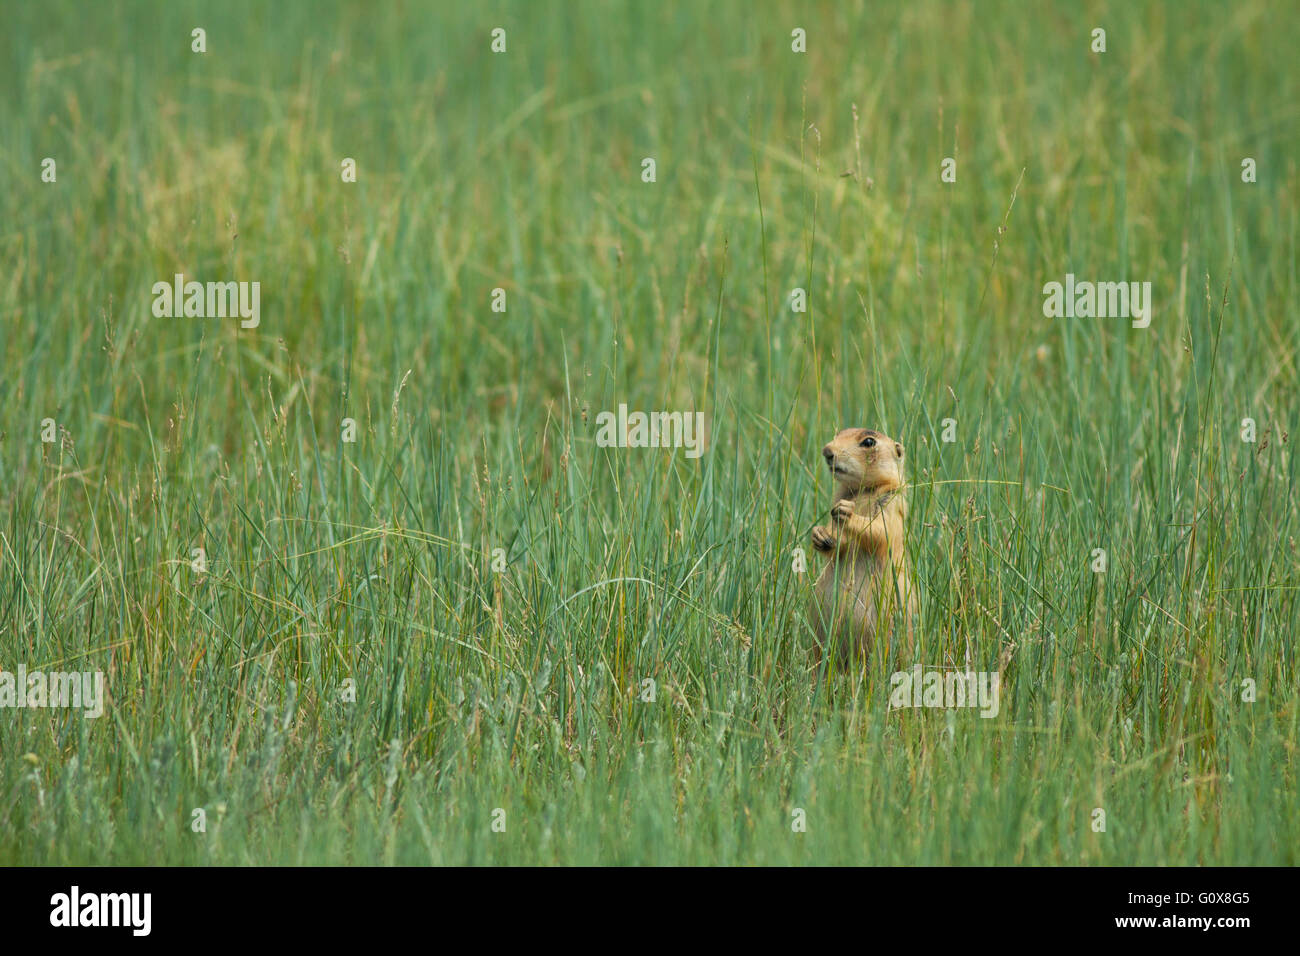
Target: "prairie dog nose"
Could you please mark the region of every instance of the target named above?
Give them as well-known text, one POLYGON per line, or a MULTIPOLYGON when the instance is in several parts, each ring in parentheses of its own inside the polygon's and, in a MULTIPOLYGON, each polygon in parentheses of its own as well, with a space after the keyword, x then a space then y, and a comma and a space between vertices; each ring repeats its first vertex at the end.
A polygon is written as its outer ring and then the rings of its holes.
POLYGON ((828 464, 832 463, 835 457, 834 452, 829 444, 822 449, 822 453, 828 464))

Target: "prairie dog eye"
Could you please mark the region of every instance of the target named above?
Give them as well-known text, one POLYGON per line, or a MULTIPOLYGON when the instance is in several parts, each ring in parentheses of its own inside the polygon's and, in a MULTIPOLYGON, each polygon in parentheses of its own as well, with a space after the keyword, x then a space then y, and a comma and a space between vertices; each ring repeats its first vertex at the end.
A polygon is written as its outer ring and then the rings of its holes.
POLYGON ((874 437, 868 436, 860 443, 860 447, 870 448, 876 446, 876 441, 874 437))

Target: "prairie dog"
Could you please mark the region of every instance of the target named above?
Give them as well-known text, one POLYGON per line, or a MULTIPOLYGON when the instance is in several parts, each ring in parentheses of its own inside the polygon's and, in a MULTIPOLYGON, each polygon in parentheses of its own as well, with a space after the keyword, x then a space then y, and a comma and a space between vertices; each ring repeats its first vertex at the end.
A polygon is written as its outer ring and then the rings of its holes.
POLYGON ((830 559, 814 584, 811 619, 818 639, 818 661, 829 648, 837 649, 842 661, 892 646, 895 613, 902 610, 906 624, 903 637, 910 648, 912 616, 916 613, 916 596, 905 552, 904 528, 907 506, 904 492, 903 445, 878 431, 855 428, 842 430, 821 451, 835 480, 830 525, 812 528, 812 546, 830 559))

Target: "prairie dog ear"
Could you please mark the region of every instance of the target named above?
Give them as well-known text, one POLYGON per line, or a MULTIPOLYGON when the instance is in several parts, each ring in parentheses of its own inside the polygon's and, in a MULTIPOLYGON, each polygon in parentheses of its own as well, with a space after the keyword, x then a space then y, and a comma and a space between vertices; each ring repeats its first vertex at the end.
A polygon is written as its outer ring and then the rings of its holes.
POLYGON ((901 460, 904 456, 904 447, 901 443, 895 442, 895 449, 896 457, 901 460))

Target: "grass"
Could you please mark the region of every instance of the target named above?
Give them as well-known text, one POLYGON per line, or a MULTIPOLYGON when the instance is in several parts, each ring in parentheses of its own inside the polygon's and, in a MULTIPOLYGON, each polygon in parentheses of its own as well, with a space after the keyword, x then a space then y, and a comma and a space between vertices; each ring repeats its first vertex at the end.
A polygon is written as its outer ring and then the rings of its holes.
POLYGON ((0 863, 1253 864, 1298 863, 1297 508, 1297 73, 1300 16, 1281 3, 968 4, 709 4, 573 3, 562 16, 529 4, 215 4, 4 2, 0 225, 0 668, 103 670, 110 705, 98 721, 69 710, 0 709, 0 863), (917 662, 1002 671, 1001 712, 889 709, 891 660, 818 680, 806 611, 817 559, 807 537, 831 505, 819 447, 845 425, 877 427, 907 443, 912 487, 909 546, 922 595, 917 662), (595 447, 595 415, 627 406, 706 412, 707 453, 595 447), (1152 282, 1154 321, 1044 318, 1042 287, 1065 277, 1152 282), (151 286, 181 272, 189 279, 261 282, 261 322, 153 317, 151 286), (495 26, 507 28, 507 53, 488 50, 495 26), (807 29, 808 53, 790 52, 793 28, 807 29), (40 181, 42 158, 57 160, 57 183, 40 181), (341 182, 342 158, 357 160, 358 182, 341 182), (1258 182, 1241 182, 1242 158, 1258 162, 1258 182))

